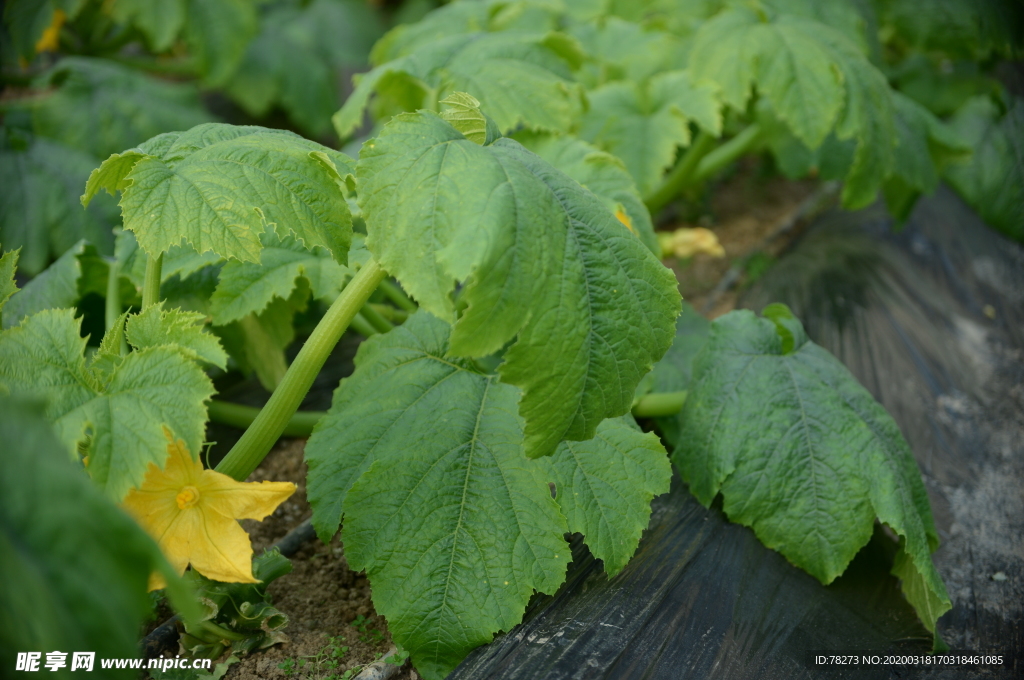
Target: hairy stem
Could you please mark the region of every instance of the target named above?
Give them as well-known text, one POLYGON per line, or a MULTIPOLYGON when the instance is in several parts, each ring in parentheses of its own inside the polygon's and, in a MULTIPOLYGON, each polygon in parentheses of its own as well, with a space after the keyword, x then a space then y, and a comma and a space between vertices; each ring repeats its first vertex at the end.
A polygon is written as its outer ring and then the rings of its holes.
POLYGON ((661 417, 674 415, 680 411, 685 403, 687 395, 687 390, 677 392, 655 393, 645 395, 636 400, 632 408, 632 416, 637 417, 661 417))
POLYGON ((750 151, 760 142, 761 128, 757 123, 753 123, 734 137, 708 153, 700 160, 693 175, 693 181, 700 181, 708 178, 750 151))
POLYGON ((149 256, 147 260, 142 295, 142 306, 144 310, 160 301, 160 289, 162 277, 162 264, 163 252, 156 257, 149 256))
POLYGON ((354 277, 331 306, 301 349, 279 385, 254 421, 216 469, 238 480, 244 480, 262 461, 284 431, 329 355, 350 323, 386 275, 376 260, 371 258, 354 277))
MULTIPOLYGON (((248 427, 255 421, 261 410, 260 408, 216 400, 211 400, 208 405, 208 412, 211 420, 227 425, 243 429, 248 427)), ((296 411, 288 421, 282 433, 284 436, 297 437, 309 437, 315 425, 327 413, 322 411, 296 411)))
POLYGON ((715 141, 713 137, 705 132, 701 131, 676 165, 666 176, 660 185, 643 200, 653 216, 667 205, 685 186, 691 182, 691 176, 700 161, 713 147, 715 141))

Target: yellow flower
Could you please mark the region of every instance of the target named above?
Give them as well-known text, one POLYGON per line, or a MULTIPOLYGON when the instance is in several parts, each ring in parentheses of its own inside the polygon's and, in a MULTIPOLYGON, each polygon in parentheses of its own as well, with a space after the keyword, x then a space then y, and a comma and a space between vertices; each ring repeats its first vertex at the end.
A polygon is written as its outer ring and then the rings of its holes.
POLYGON ((52 18, 50 25, 45 29, 35 46, 36 53, 49 52, 57 51, 59 44, 59 37, 61 28, 66 19, 66 13, 61 9, 55 9, 52 18))
POLYGON ((631 232, 636 233, 631 220, 629 216, 625 212, 622 206, 620 204, 616 209, 615 215, 618 220, 628 228, 631 232))
MULTIPOLYGON (((170 431, 164 427, 169 457, 163 470, 151 463, 142 485, 130 491, 123 501, 123 506, 156 541, 173 568, 181 575, 188 564, 208 578, 228 582, 256 583, 251 571, 252 549, 248 536, 236 520, 241 519, 262 520, 295 491, 295 485, 289 482, 244 483, 212 470, 204 469, 201 462, 193 459, 182 440, 175 441, 170 431)), ((163 587, 162 578, 151 579, 150 590, 163 587)))
POLYGON ((725 252, 713 231, 701 227, 691 228, 683 227, 670 233, 659 232, 658 237, 662 250, 662 257, 676 256, 682 258, 691 257, 697 253, 702 252, 718 258, 725 256, 725 252))

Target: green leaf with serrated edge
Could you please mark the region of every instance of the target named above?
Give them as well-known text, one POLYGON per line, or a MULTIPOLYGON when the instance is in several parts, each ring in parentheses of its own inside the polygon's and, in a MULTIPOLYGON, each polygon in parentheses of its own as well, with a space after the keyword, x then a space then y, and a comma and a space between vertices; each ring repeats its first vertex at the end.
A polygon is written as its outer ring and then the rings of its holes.
POLYGON ((50 140, 32 136, 18 140, 12 129, 0 127, 0 240, 10 248, 21 247, 20 271, 33 275, 42 271, 52 258, 58 256, 83 238, 101 246, 105 251, 109 250, 111 228, 118 220, 116 205, 108 197, 84 211, 78 200, 83 184, 97 161, 90 155, 50 140))
POLYGON ((186 0, 163 0, 159 2, 148 0, 115 0, 110 7, 110 16, 118 23, 131 23, 145 35, 149 45, 154 52, 161 52, 170 48, 184 25, 186 16, 186 0))
POLYGON ((649 213, 638 191, 632 178, 620 159, 584 141, 569 135, 560 135, 524 131, 514 134, 512 138, 596 195, 614 214, 622 210, 629 222, 628 226, 656 255, 660 255, 660 250, 649 213))
POLYGON ((580 42, 587 59, 576 78, 590 90, 611 81, 624 80, 637 82, 646 80, 657 73, 670 70, 685 62, 683 53, 684 41, 668 32, 624 20, 614 16, 610 16, 601 21, 581 23, 569 26, 568 32, 580 42))
POLYGON ((572 81, 571 64, 577 55, 565 49, 567 44, 548 35, 478 33, 453 36, 425 44, 410 54, 379 66, 361 76, 352 94, 333 118, 335 130, 343 140, 361 125, 364 112, 377 85, 386 74, 403 72, 424 83, 443 98, 453 92, 465 92, 479 100, 485 113, 493 119, 502 132, 523 125, 532 129, 562 130, 570 128, 580 111, 580 88, 572 81))
POLYGON ((990 97, 974 97, 965 103, 950 122, 951 127, 975 149, 969 162, 949 166, 944 172, 944 177, 953 187, 990 225, 1019 242, 1024 242, 1024 99, 1012 97, 1005 114, 990 97))
MULTIPOLYGON (((169 583, 167 592, 176 609, 180 606, 192 621, 198 613, 193 595, 165 560, 155 542, 125 513, 100 494, 83 473, 80 465, 71 462, 42 413, 42 406, 31 401, 0 396, 0 441, 4 441, 4 474, 0 476, 0 570, 5 576, 0 582, 0 598, 4 603, 4 615, 0 629, 0 664, 9 669, 15 668, 16 651, 92 651, 100 658, 135 658, 138 654, 138 634, 152 604, 146 589, 151 571, 159 571, 169 583)), ((135 678, 138 670, 103 671, 103 677, 135 678)))
POLYGON ((211 313, 215 324, 222 325, 241 319, 249 314, 262 312, 275 297, 287 299, 295 288, 297 278, 304 277, 309 283, 315 297, 333 301, 341 291, 351 273, 348 268, 335 262, 328 252, 320 247, 309 251, 291 237, 279 238, 275 232, 265 232, 262 239, 264 245, 258 264, 233 261, 227 263, 221 271, 219 284, 211 299, 211 313))
MULTIPOLYGON (((688 398, 680 415, 681 433, 673 460, 695 496, 707 506, 720 491, 724 499, 723 509, 731 520, 751 527, 762 542, 826 584, 843 572, 858 550, 869 541, 876 517, 904 539, 908 556, 944 612, 950 602, 929 555, 939 545, 927 497, 914 459, 895 422, 836 358, 807 339, 801 324, 790 315, 761 320, 746 310, 732 312, 712 322, 708 343, 695 360, 688 398), (785 326, 793 341, 793 351, 783 355, 783 339, 775 325, 785 326)), ((913 603, 927 628, 933 632, 940 611, 921 609, 919 599, 913 603)))
POLYGON ((140 485, 150 462, 162 467, 166 459, 165 425, 193 451, 200 451, 206 418, 205 402, 213 393, 213 385, 200 367, 173 348, 159 347, 131 352, 109 376, 89 369, 84 356, 86 340, 80 336, 81 319, 74 319, 74 310, 44 310, 0 335, 0 383, 15 397, 37 396, 47 400, 46 414, 69 451, 85 440, 89 458, 87 471, 110 498, 119 501, 130 488, 140 485))
POLYGON ((38 134, 99 158, 139 144, 143 141, 166 130, 186 129, 211 120, 211 116, 200 104, 198 88, 191 84, 173 83, 148 76, 134 69, 103 59, 84 57, 66 57, 36 82, 39 87, 57 86, 54 91, 32 103, 32 125, 38 134))
POLYGON ((258 263, 261 248, 260 236, 268 227, 291 233, 307 247, 325 246, 339 262, 344 262, 351 240, 351 217, 341 187, 342 178, 353 171, 349 157, 289 132, 251 126, 204 124, 182 133, 167 133, 154 138, 137 148, 112 157, 90 176, 82 202, 87 202, 102 189, 122 192, 121 205, 125 228, 134 232, 141 247, 153 256, 185 241, 199 253, 211 251, 223 257, 258 263), (127 168, 126 156, 138 156, 127 175, 120 174, 127 168))
POLYGON ((45 309, 73 307, 81 296, 79 282, 82 275, 82 258, 90 255, 95 256, 96 252, 93 246, 81 241, 71 248, 39 275, 27 283, 25 287, 12 296, 4 310, 3 321, 4 329, 17 325, 22 319, 45 309))
POLYGON ((616 575, 631 559, 650 520, 652 498, 669 490, 672 473, 667 455, 656 434, 641 432, 629 415, 619 418, 607 419, 598 426, 595 437, 585 442, 562 442, 554 455, 541 461, 548 479, 555 484, 557 502, 568 523, 569 531, 581 533, 594 556, 603 561, 605 570, 609 577, 616 575))
POLYGON ((645 83, 622 81, 613 82, 589 92, 590 107, 581 120, 579 133, 581 137, 622 159, 642 194, 648 193, 658 185, 664 173, 674 162, 677 148, 690 144, 689 122, 694 121, 713 135, 720 135, 722 122, 714 85, 708 83, 694 84, 686 71, 673 71, 657 75, 645 83))
POLYGON ((117 318, 114 323, 105 333, 97 350, 89 360, 88 365, 92 370, 101 375, 111 375, 122 362, 124 357, 121 352, 124 335, 124 327, 128 317, 132 312, 126 311, 117 318))
POLYGON ((17 266, 20 249, 4 252, 0 257, 0 313, 2 313, 7 301, 19 290, 14 280, 14 274, 17 266))
POLYGON ((602 419, 627 413, 637 383, 671 343, 673 321, 680 307, 674 275, 595 196, 511 139, 500 139, 484 148, 469 141, 433 113, 397 115, 378 137, 364 144, 357 167, 360 200, 368 230, 367 246, 426 310, 454 321, 452 294, 456 281, 464 282, 459 298, 469 306, 454 325, 451 344, 453 354, 484 357, 519 334, 500 369, 502 379, 523 389, 520 411, 526 421, 527 454, 532 457, 550 454, 562 439, 588 440, 602 419))
POLYGON ((308 487, 318 533, 326 538, 337 530, 344 502, 346 556, 353 569, 365 569, 373 586, 375 608, 387 617, 393 638, 410 652, 419 673, 428 679, 442 678, 473 648, 490 640, 495 631, 510 629, 519 622, 533 590, 552 593, 562 582, 571 556, 563 536, 567 528, 541 473, 522 453, 523 425, 516 413, 517 390, 475 370, 465 361, 447 358, 449 325, 421 311, 391 332, 370 339, 359 348, 356 372, 339 385, 330 413, 318 425, 305 450, 310 467, 308 487))
POLYGON ((205 331, 204 325, 205 314, 177 309, 166 309, 162 302, 129 317, 125 328, 126 338, 133 347, 140 350, 152 347, 169 346, 183 352, 187 356, 194 359, 199 359, 222 369, 226 369, 227 355, 217 337, 205 331))
POLYGON ((212 87, 223 85, 239 65, 249 43, 255 35, 258 28, 258 18, 254 3, 249 0, 187 0, 187 17, 184 29, 184 37, 197 62, 205 84, 212 87))
POLYGON ((480 109, 480 102, 470 95, 463 92, 455 92, 439 102, 442 107, 441 117, 462 134, 467 139, 482 146, 487 140, 487 123, 486 118, 480 109))

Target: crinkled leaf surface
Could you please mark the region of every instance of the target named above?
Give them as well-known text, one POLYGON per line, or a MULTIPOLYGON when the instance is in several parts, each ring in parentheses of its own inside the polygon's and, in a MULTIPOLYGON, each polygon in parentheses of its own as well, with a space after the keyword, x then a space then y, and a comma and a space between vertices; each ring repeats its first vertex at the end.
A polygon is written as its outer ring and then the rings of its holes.
POLYGON ((174 347, 164 346, 131 352, 110 374, 88 367, 84 354, 86 340, 80 336, 81 322, 70 309, 49 309, 28 318, 19 325, 0 334, 0 383, 15 397, 37 396, 46 399, 46 415, 54 424, 58 435, 69 451, 80 445, 90 458, 86 470, 109 497, 119 501, 130 488, 141 483, 149 462, 161 466, 166 460, 166 441, 162 429, 165 425, 197 452, 201 444, 207 415, 204 403, 213 393, 213 384, 197 364, 174 347))
POLYGON ((945 170, 944 176, 961 196, 976 209, 986 222, 1020 242, 1024 242, 1024 99, 1011 98, 1009 110, 1003 113, 989 97, 975 97, 967 101, 950 123, 957 133, 970 142, 974 150, 970 162, 951 165, 945 170))
POLYGON ((827 584, 837 577, 871 536, 875 517, 899 534, 919 584, 940 607, 922 608, 920 598, 907 593, 926 626, 934 632, 937 616, 950 608, 949 598, 929 555, 939 544, 924 486, 909 448, 894 421, 837 359, 809 340, 796 319, 759 319, 750 311, 736 311, 713 321, 707 345, 695 359, 689 395, 680 417, 681 431, 673 459, 694 495, 707 506, 719 492, 724 496, 724 510, 731 520, 751 527, 763 543, 827 584))
POLYGON ((232 261, 227 263, 221 271, 218 286, 211 299, 211 313, 216 324, 221 325, 243 318, 249 314, 262 312, 275 297, 287 299, 295 288, 297 278, 304 277, 309 283, 314 296, 332 301, 341 291, 350 273, 348 267, 338 264, 324 248, 305 249, 294 237, 280 237, 272 230, 262 235, 264 247, 260 254, 260 263, 253 263, 232 261))
POLYGON ((682 55, 684 42, 667 31, 627 21, 615 16, 608 16, 605 20, 573 24, 568 30, 580 43, 587 58, 577 77, 589 90, 612 81, 623 80, 638 82, 646 79, 661 71, 669 71, 685 61, 682 55))
POLYGON ((795 14, 780 14, 765 22, 754 10, 737 6, 708 21, 696 35, 689 59, 691 76, 719 84, 723 102, 743 111, 756 83, 757 92, 769 101, 775 113, 809 149, 817 149, 832 130, 840 140, 854 139, 858 142, 843 191, 843 205, 849 208, 862 207, 873 201, 892 165, 896 136, 890 92, 885 76, 868 61, 855 42, 831 26, 795 14))
POLYGON ((594 556, 602 560, 607 574, 611 577, 618 573, 631 559, 650 520, 652 498, 669 490, 672 473, 667 455, 656 434, 641 432, 629 415, 619 418, 607 419, 598 426, 595 438, 581 442, 562 442, 554 455, 539 461, 545 467, 547 478, 555 484, 557 502, 568 523, 569 531, 581 533, 594 556))
POLYGON ((325 246, 340 263, 345 261, 351 238, 351 216, 341 188, 341 179, 351 172, 351 160, 345 155, 286 131, 258 127, 204 124, 185 132, 165 133, 138 147, 110 157, 90 177, 82 201, 87 203, 102 189, 122 192, 121 205, 125 228, 134 232, 141 247, 153 256, 185 241, 201 254, 210 250, 223 257, 258 263, 262 233, 273 225, 284 233, 291 233, 307 247, 325 246))
POLYGON ((656 254, 661 255, 650 215, 630 174, 618 158, 582 140, 569 135, 558 135, 525 131, 516 134, 513 138, 525 147, 596 195, 613 212, 622 211, 628 219, 631 230, 656 254))
POLYGON ((185 0, 187 17, 184 30, 184 37, 197 61, 206 85, 214 87, 222 85, 232 74, 238 66, 249 43, 257 32, 258 18, 255 5, 251 0, 185 0))
POLYGON ((679 302, 674 275, 594 195, 513 140, 501 139, 485 147, 469 141, 436 115, 424 112, 396 116, 376 139, 364 144, 357 168, 360 200, 368 231, 367 246, 428 312, 454 321, 453 291, 457 280, 465 283, 459 295, 468 306, 454 326, 450 351, 461 356, 484 356, 499 349, 519 333, 500 369, 502 380, 524 389, 519 411, 526 421, 527 454, 532 457, 552 453, 560 440, 588 440, 601 420, 628 412, 636 384, 670 345, 679 302))
POLYGON ((34 130, 40 135, 100 158, 133 146, 168 130, 187 129, 212 119, 200 103, 198 90, 194 85, 172 83, 145 75, 136 70, 108 60, 83 57, 65 57, 43 77, 40 85, 57 85, 56 91, 42 97, 31 106, 34 130))
POLYGON ((622 159, 642 194, 648 193, 656 187, 664 172, 674 161, 677 147, 690 145, 689 121, 693 121, 715 136, 721 133, 722 122, 715 85, 708 82, 695 83, 687 71, 672 71, 659 74, 645 82, 615 81, 589 92, 590 107, 581 120, 579 135, 622 159))
POLYGON ((534 589, 551 593, 562 583, 570 556, 563 534, 567 529, 538 466, 524 457, 522 422, 516 412, 517 390, 446 356, 449 325, 421 311, 395 330, 367 341, 359 350, 356 372, 339 386, 330 414, 319 423, 306 451, 310 467, 308 487, 318 533, 325 538, 336 531, 344 506, 346 556, 353 569, 365 569, 372 583, 375 608, 387 617, 394 639, 410 651, 418 672, 430 680, 443 678, 473 648, 490 640, 494 632, 516 626, 534 589))
MULTIPOLYGON (((335 116, 333 122, 338 135, 344 139, 359 127, 371 96, 385 77, 398 73, 404 73, 436 90, 439 100, 456 91, 466 92, 481 102, 484 110, 503 132, 522 125, 535 129, 564 130, 571 126, 580 109, 580 88, 572 80, 572 67, 578 65, 580 56, 574 41, 562 34, 477 33, 456 35, 427 43, 405 56, 378 66, 360 77, 355 90, 335 116)), ((412 99, 422 102, 422 94, 412 99)))
MULTIPOLYGON (((138 631, 152 604, 146 589, 151 571, 161 571, 170 584, 169 594, 177 607, 191 605, 186 611, 195 618, 197 608, 181 581, 173 574, 154 542, 126 515, 97 490, 54 435, 40 405, 23 399, 0 396, 0 441, 4 441, 4 473, 0 477, 0 571, 5 576, 0 583, 0 596, 5 606, 0 622, 0 663, 13 670, 16 651, 94 651, 98 658, 134 658, 138 654, 138 631)), ((103 677, 134 678, 138 671, 103 670, 103 677)))
POLYGON ((82 188, 97 160, 88 154, 47 139, 35 137, 8 144, 6 130, 0 127, 0 241, 10 248, 22 248, 20 270, 33 275, 43 271, 51 257, 57 257, 83 238, 109 250, 111 227, 117 222, 117 210, 108 196, 83 210, 79 200, 82 188))
POLYGON ((199 359, 222 369, 226 369, 227 355, 217 337, 205 331, 203 326, 205 315, 197 312, 174 309, 166 309, 166 304, 162 302, 149 308, 136 315, 131 315, 127 320, 125 331, 128 342, 138 350, 153 347, 170 346, 181 351, 190 358, 199 359))

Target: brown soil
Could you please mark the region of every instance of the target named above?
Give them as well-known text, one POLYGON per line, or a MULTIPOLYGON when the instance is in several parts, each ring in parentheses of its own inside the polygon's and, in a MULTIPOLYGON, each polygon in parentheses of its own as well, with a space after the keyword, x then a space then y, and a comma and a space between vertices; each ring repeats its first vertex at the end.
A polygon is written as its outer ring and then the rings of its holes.
MULTIPOLYGON (((332 676, 341 678, 345 671, 373 662, 389 650, 393 644, 384 619, 373 608, 369 584, 364 573, 350 570, 344 557, 342 545, 337 535, 328 546, 316 539, 308 542, 292 557, 293 571, 273 582, 268 588, 268 594, 275 606, 289 617, 290 622, 285 631, 289 641, 245 657, 230 668, 225 678, 231 680, 270 680, 275 679, 326 680, 332 676), (294 668, 289 675, 280 665, 293 661, 294 668), (364 620, 361 630, 351 625, 364 620)), ((312 514, 305 496, 306 465, 303 460, 304 440, 282 440, 248 480, 293 481, 298 487, 296 493, 263 522, 242 521, 257 552, 281 538, 312 514)), ((410 680, 418 677, 407 664, 395 680, 410 680)))
MULTIPOLYGON (((736 172, 713 187, 707 211, 694 224, 682 221, 662 227, 668 230, 684 227, 704 226, 713 230, 726 252, 725 258, 715 258, 701 253, 688 260, 669 259, 664 262, 676 272, 683 298, 703 313, 710 294, 732 264, 762 249, 770 257, 777 255, 790 239, 780 239, 764 248, 764 240, 797 211, 801 203, 815 190, 818 183, 812 180, 793 181, 777 175, 764 176, 758 158, 748 158, 741 163, 736 172)), ((712 319, 733 309, 739 292, 746 284, 742 278, 738 286, 722 294, 705 314, 712 319)))

